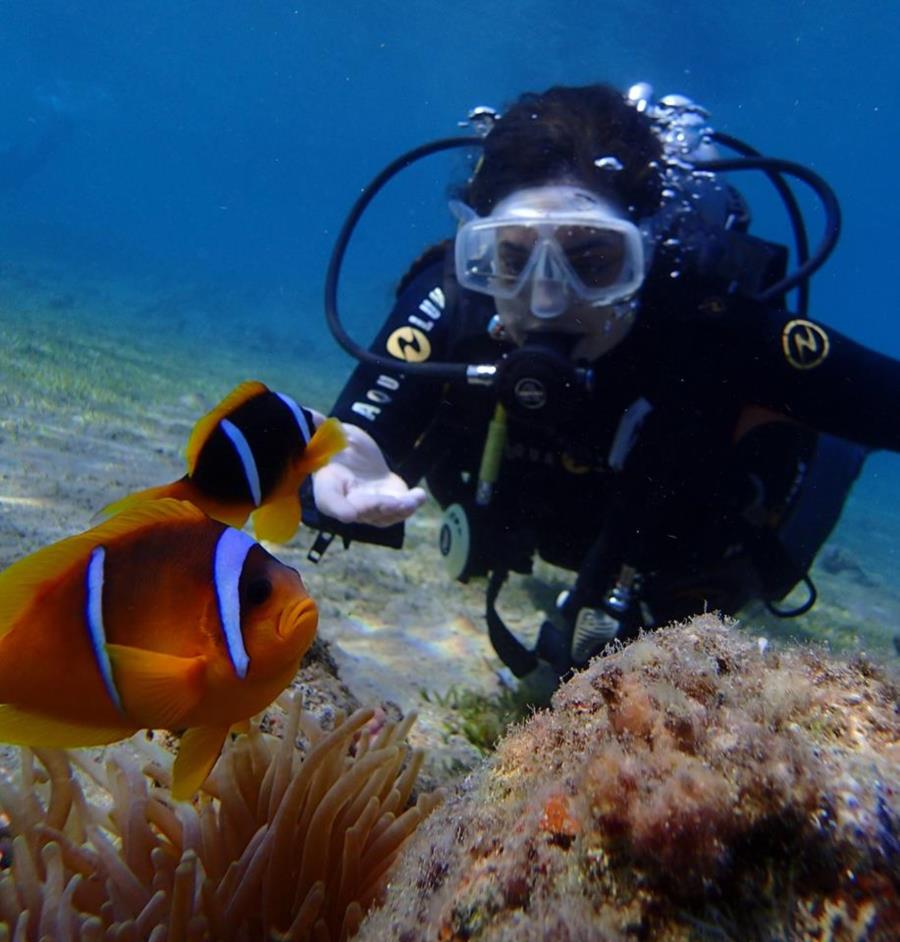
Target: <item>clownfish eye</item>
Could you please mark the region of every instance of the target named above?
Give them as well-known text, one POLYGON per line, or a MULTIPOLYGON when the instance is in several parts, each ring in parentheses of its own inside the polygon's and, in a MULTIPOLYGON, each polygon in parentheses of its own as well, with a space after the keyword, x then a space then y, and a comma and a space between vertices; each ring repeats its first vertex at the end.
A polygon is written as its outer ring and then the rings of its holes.
POLYGON ((248 606, 254 607, 262 604, 268 600, 272 593, 273 587, 269 579, 263 577, 251 581, 247 586, 245 599, 248 606))

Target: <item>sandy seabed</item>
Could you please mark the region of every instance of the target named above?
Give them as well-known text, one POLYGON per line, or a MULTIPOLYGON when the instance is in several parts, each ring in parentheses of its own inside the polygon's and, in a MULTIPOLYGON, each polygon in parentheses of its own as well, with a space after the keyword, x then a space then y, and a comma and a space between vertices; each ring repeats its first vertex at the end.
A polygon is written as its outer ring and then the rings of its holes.
MULTIPOLYGON (((303 344, 199 319, 186 327, 160 304, 104 286, 87 291, 84 300, 46 273, 42 279, 4 276, 0 265, 0 569, 46 545, 88 528, 96 511, 111 500, 144 487, 176 479, 184 473, 183 451, 194 422, 242 380, 256 379, 326 412, 350 366, 336 354, 317 357, 314 367, 303 344)), ((436 545, 438 509, 431 507, 410 523, 404 553, 355 543, 348 551, 336 541, 318 567, 305 558, 316 533, 302 529, 289 546, 268 546, 281 560, 299 569, 320 610, 320 637, 327 642, 344 689, 308 690, 312 705, 387 704, 389 713, 419 711, 412 742, 443 753, 433 776, 439 779, 442 765, 472 765, 479 753, 460 736, 448 734, 446 708, 423 699, 423 690, 444 694, 452 685, 488 693, 499 688, 496 660, 481 626, 481 589, 453 585, 445 575, 436 545)))
MULTIPOLYGON (((328 349, 313 351, 293 337, 300 325, 268 330, 217 323, 213 314, 185 319, 174 302, 105 284, 73 289, 65 279, 7 265, 0 268, 0 568, 52 542, 87 528, 96 509, 118 496, 179 477, 183 472, 183 449, 194 422, 241 380, 257 379, 325 412, 350 368, 348 362, 328 349)), ((270 547, 282 560, 299 568, 320 609, 320 636, 328 643, 341 680, 355 699, 366 705, 386 703, 421 713, 412 742, 430 748, 436 764, 457 768, 474 762, 478 754, 460 736, 449 734, 445 704, 424 701, 422 690, 444 693, 453 686, 488 693, 500 689, 501 666, 487 640, 483 619, 483 586, 453 584, 444 572, 437 548, 438 510, 432 503, 409 522, 404 552, 355 544, 347 551, 336 542, 317 567, 305 559, 314 535, 303 529, 289 546, 270 547)), ((783 624, 754 611, 741 620, 754 632, 783 637, 824 638, 843 648, 865 647, 877 658, 894 658, 892 639, 900 619, 900 599, 893 573, 894 542, 900 526, 889 482, 876 481, 877 502, 859 487, 828 547, 842 562, 835 572, 814 569, 821 602, 810 616, 783 624)), ((565 585, 565 573, 539 565, 534 577, 511 582, 500 604, 510 627, 528 636, 542 619, 534 601, 550 599, 565 585)), ((317 314, 310 314, 310 335, 323 336, 317 314)))

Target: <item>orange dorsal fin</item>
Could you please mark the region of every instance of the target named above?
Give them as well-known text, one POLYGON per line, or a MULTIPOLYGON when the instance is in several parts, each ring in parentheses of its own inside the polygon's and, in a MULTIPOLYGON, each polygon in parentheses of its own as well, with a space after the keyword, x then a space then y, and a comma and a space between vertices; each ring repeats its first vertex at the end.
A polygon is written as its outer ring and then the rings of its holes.
POLYGON ((325 420, 316 430, 299 460, 296 470, 306 475, 318 470, 326 464, 333 455, 343 450, 347 445, 347 439, 341 422, 336 418, 332 417, 325 420))
POLYGON ((216 406, 196 423, 190 436, 186 449, 187 473, 192 474, 196 466, 199 453, 220 421, 246 402, 259 395, 269 392, 269 388, 259 381, 245 381, 236 387, 216 406))
POLYGON ((197 503, 197 487, 186 477, 168 484, 144 489, 125 496, 104 506, 94 516, 91 522, 99 521, 132 508, 141 503, 169 498, 197 503))
POLYGON ((161 524, 192 521, 198 523, 209 519, 192 504, 171 499, 165 499, 139 504, 80 534, 70 537, 37 551, 12 565, 0 574, 0 638, 7 633, 28 608, 40 587, 62 577, 73 567, 85 564, 92 550, 98 546, 111 544, 126 535, 147 527, 161 524))

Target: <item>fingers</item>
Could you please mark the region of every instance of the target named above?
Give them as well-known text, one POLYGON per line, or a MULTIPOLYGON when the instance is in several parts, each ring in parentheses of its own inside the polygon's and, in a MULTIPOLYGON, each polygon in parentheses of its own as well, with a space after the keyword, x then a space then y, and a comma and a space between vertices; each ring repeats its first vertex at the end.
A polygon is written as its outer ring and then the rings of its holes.
POLYGON ((344 467, 331 463, 313 476, 314 497, 317 508, 323 513, 344 523, 363 523, 379 526, 389 526, 408 518, 423 504, 427 494, 420 486, 408 490, 400 478, 393 476, 373 486, 366 486, 344 467))
POLYGON ((427 496, 427 492, 421 487, 414 487, 409 490, 408 494, 415 502, 415 509, 417 509, 425 503, 427 496))
POLYGON ((384 527, 403 521, 412 515, 425 501, 426 493, 420 486, 410 489, 402 478, 392 473, 377 443, 367 432, 355 425, 343 423, 348 445, 344 450, 333 457, 329 463, 313 475, 314 494, 316 505, 321 512, 343 523, 361 523, 384 527))
POLYGON ((378 526, 389 526, 409 518, 424 502, 426 495, 422 488, 414 488, 401 494, 390 494, 357 487, 347 495, 347 500, 356 510, 356 518, 357 522, 378 526))

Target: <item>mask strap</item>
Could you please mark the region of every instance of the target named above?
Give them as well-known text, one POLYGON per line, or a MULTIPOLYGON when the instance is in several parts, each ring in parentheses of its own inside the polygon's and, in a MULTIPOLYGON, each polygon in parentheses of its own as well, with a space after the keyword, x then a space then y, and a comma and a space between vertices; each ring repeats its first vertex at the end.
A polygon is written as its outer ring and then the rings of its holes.
POLYGON ((478 215, 472 207, 460 200, 455 199, 451 199, 448 204, 451 213, 461 226, 478 218, 478 215))

